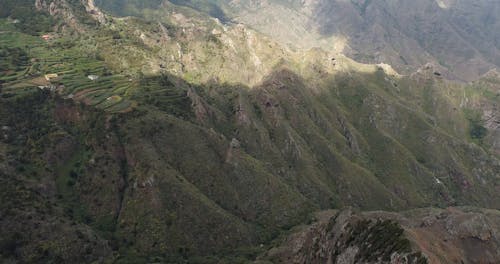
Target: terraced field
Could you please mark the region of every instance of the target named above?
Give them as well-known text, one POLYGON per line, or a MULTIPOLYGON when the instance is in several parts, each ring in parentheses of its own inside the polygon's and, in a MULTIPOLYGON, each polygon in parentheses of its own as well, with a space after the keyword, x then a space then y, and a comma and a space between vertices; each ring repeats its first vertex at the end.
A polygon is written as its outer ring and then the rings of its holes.
POLYGON ((131 98, 136 101, 152 106, 154 106, 167 113, 180 117, 188 118, 192 113, 191 102, 187 95, 187 88, 189 84, 185 82, 180 82, 171 76, 165 75, 160 75, 162 76, 149 77, 142 79, 136 90, 131 94, 131 98))
POLYGON ((126 112, 132 110, 135 103, 125 96, 129 90, 137 86, 137 82, 127 76, 112 73, 106 66, 104 62, 98 59, 96 55, 85 51, 81 46, 75 45, 74 39, 50 34, 48 42, 37 36, 28 35, 16 31, 12 24, 5 20, 0 20, 0 83, 2 87, 2 96, 15 96, 34 89, 44 89, 48 88, 66 98, 73 99, 112 113, 126 112), (57 74, 57 78, 47 80, 44 76, 48 74, 57 74), (88 79, 89 74, 99 76, 97 80, 88 79))

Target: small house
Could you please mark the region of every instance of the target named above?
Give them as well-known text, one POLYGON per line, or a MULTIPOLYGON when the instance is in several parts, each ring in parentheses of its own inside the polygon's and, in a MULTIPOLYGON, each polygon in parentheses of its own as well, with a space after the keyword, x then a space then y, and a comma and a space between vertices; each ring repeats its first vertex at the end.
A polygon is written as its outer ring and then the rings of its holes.
POLYGON ((47 74, 46 73, 45 78, 47 81, 51 81, 59 77, 58 74, 47 74))
POLYGON ((87 76, 88 78, 89 79, 93 81, 95 81, 100 77, 98 75, 89 75, 87 76))

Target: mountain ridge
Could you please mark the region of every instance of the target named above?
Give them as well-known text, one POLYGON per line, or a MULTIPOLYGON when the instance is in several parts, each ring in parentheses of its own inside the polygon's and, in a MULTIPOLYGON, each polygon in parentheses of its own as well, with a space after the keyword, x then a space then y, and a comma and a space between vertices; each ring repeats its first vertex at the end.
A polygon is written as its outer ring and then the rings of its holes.
MULTIPOLYGON (((275 1, 253 1, 249 3, 242 1, 208 1, 210 5, 217 6, 224 14, 224 21, 232 21, 245 24, 278 40, 281 44, 303 49, 318 47, 344 54, 359 61, 370 63, 389 63, 399 71, 408 74, 429 62, 439 64, 450 71, 450 76, 457 80, 470 81, 474 80, 491 69, 500 66, 498 39, 492 32, 498 32, 499 23, 493 15, 500 7, 496 2, 482 1, 473 4, 468 1, 441 1, 429 0, 417 2, 413 1, 405 1, 394 3, 390 1, 323 1, 319 0, 301 1, 275 1)), ((210 15, 202 3, 194 1, 175 3, 192 7, 210 15)), ((130 6, 134 6, 134 1, 125 1, 130 6)), ((140 10, 132 15, 141 15, 140 10)))
POLYGON ((484 115, 495 115, 499 81, 493 72, 475 84, 449 83, 434 66, 425 67, 415 75, 399 75, 387 65, 370 65, 358 63, 340 54, 332 54, 318 49, 295 51, 280 45, 243 25, 225 25, 185 7, 171 6, 150 15, 164 19, 148 21, 132 17, 118 18, 106 15, 104 23, 97 23, 97 17, 65 9, 53 14, 64 19, 55 22, 56 26, 32 35, 22 31, 7 19, 2 19, 2 56, 18 64, 2 65, 0 163, 3 183, 2 212, 11 212, 2 218, 2 258, 27 261, 59 260, 64 261, 158 262, 243 263, 264 254, 293 226, 313 221, 312 211, 353 206, 366 210, 401 210, 427 206, 472 205, 499 209, 499 167, 496 122, 485 122, 484 115), (51 243, 53 233, 78 242, 74 246, 66 243, 51 243), (55 72, 59 79, 37 84, 43 76, 55 72), (49 35, 49 40, 42 40, 39 35, 49 35), (55 221, 61 222, 60 226, 49 225, 55 221), (89 18, 95 22, 80 23, 89 18))

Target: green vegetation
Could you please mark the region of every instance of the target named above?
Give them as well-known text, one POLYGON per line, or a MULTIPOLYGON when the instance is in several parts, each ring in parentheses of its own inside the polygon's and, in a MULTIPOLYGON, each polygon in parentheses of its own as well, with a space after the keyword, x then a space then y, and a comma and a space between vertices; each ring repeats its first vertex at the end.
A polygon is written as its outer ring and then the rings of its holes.
POLYGON ((18 47, 12 48, 4 46, 0 48, 0 82, 3 83, 7 81, 15 79, 17 77, 17 73, 25 71, 29 64, 29 59, 28 55, 25 50, 18 47))
MULTIPOLYGON (((462 120, 471 119, 470 137, 474 140, 488 139, 476 108, 469 117, 458 109, 464 87, 457 84, 446 85, 431 78, 395 77, 374 66, 361 65, 344 58, 337 60, 339 70, 325 64, 326 53, 317 50, 292 53, 250 30, 230 25, 225 28, 197 16, 187 22, 180 16, 170 24, 144 21, 136 18, 113 19, 107 24, 94 27, 80 7, 73 10, 82 31, 52 31, 46 41, 4 19, 0 19, 0 78, 2 86, 0 101, 0 164, 9 175, 5 188, 16 197, 2 196, 2 203, 14 211, 11 201, 29 203, 25 211, 14 215, 30 223, 26 235, 39 229, 31 225, 30 211, 46 226, 54 219, 62 222, 55 233, 78 242, 69 249, 81 251, 65 255, 65 246, 47 241, 51 230, 48 226, 42 230, 40 250, 35 257, 19 256, 24 262, 42 262, 46 251, 48 261, 71 262, 70 256, 86 257, 89 263, 100 258, 120 263, 135 262, 244 262, 254 260, 264 251, 257 246, 268 243, 291 228, 308 220, 312 211, 349 206, 370 209, 395 210, 427 206, 447 206, 457 204, 498 207, 496 178, 499 164, 487 149, 469 143, 462 120), (57 74, 57 78, 46 80, 45 74, 57 74), (51 204, 41 209, 38 200, 51 204)), ((361 247, 360 261, 386 260, 390 250, 412 253, 400 227, 392 222, 378 221, 351 226, 351 244, 361 247)), ((12 243, 20 230, 8 230, 0 244, 8 257, 17 246, 31 252, 29 245, 12 243)), ((473 100, 484 97, 484 92, 468 89, 466 95, 473 100)), ((8 224, 18 220, 7 217, 8 224)))
POLYGON ((469 134, 471 139, 476 140, 481 143, 483 138, 487 135, 487 130, 484 126, 484 123, 481 116, 478 112, 471 109, 465 109, 465 114, 469 122, 469 134))
POLYGON ((482 122, 475 120, 471 120, 471 124, 470 135, 472 139, 476 139, 480 140, 484 138, 485 137, 487 133, 487 129, 483 126, 482 122))
MULTIPOLYGON (((160 7, 163 1, 159 0, 150 0, 146 1, 134 0, 97 0, 96 4, 105 10, 113 14, 121 16, 133 15, 138 16, 143 16, 146 18, 145 14, 160 7)), ((176 5, 188 7, 192 8, 200 12, 205 13, 213 17, 217 18, 223 22, 227 22, 228 18, 222 8, 224 5, 224 1, 218 0, 201 1, 199 0, 190 0, 186 1, 180 0, 171 0, 170 2, 176 5)))
POLYGON ((223 10, 221 9, 222 3, 224 1, 218 0, 211 0, 207 1, 201 0, 190 0, 186 1, 180 0, 173 0, 169 2, 179 5, 187 6, 202 12, 206 13, 212 17, 218 18, 221 22, 228 22, 228 20, 227 16, 223 10))
POLYGON ((140 14, 141 10, 150 9, 156 9, 160 6, 163 1, 161 0, 152 0, 146 1, 134 0, 114 1, 100 0, 96 0, 95 3, 99 6, 115 15, 123 16, 132 15, 136 15, 140 14))
POLYGON ((56 20, 46 12, 41 12, 37 11, 32 1, 28 0, 1 0, 0 5, 2 8, 0 11, 0 19, 7 18, 12 19, 11 23, 14 23, 15 27, 21 31, 27 34, 35 35, 39 35, 43 33, 51 31, 56 24, 56 20))
POLYGON ((131 97, 133 100, 138 101, 147 105, 155 106, 162 111, 170 114, 188 119, 193 117, 190 100, 187 96, 187 83, 184 87, 175 84, 171 81, 169 79, 174 77, 163 74, 163 75, 156 77, 143 77, 139 83, 139 89, 134 91, 131 97))
POLYGON ((83 173, 82 163, 89 159, 90 154, 79 149, 82 147, 75 147, 78 149, 74 152, 73 156, 66 160, 64 164, 55 169, 56 179, 55 181, 59 199, 61 199, 60 204, 67 216, 76 221, 88 224, 90 224, 91 220, 84 204, 81 203, 76 190, 77 186, 75 186, 79 179, 78 179, 83 173))
POLYGON ((120 112, 127 111, 133 107, 133 103, 122 97, 135 84, 126 76, 112 73, 107 67, 103 61, 98 59, 96 54, 85 50, 85 44, 78 45, 76 41, 71 37, 55 35, 48 43, 39 38, 18 32, 7 23, 4 19, 0 24, 0 31, 7 30, 0 42, 0 56, 2 60, 0 64, 0 81, 4 83, 3 91, 15 94, 28 89, 38 89, 35 87, 50 85, 44 79, 44 74, 58 74, 59 78, 49 83, 59 88, 59 93, 66 96, 71 96, 84 103, 112 112, 120 112), (96 75, 100 78, 95 81, 89 80, 88 75, 96 75))
POLYGON ((412 248, 409 240, 405 237, 403 228, 397 223, 390 220, 380 220, 362 219, 352 223, 348 223, 346 229, 346 236, 342 237, 342 241, 338 242, 335 249, 332 253, 334 257, 338 257, 342 253, 349 247, 357 247, 359 250, 355 257, 355 261, 361 263, 386 262, 390 262, 392 255, 396 253, 402 256, 407 255, 406 257, 410 263, 414 263, 423 264, 428 263, 427 258, 422 255, 421 252, 412 252, 412 248))

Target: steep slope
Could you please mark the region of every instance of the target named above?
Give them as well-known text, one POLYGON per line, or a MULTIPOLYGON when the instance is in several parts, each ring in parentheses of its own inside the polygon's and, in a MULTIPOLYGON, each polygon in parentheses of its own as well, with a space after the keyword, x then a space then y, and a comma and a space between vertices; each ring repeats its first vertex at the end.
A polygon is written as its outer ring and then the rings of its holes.
POLYGON ((316 6, 315 19, 324 34, 346 34, 349 38, 350 54, 355 58, 364 61, 383 61, 402 69, 408 64, 413 71, 413 65, 420 65, 431 60, 438 63, 447 68, 461 80, 473 80, 490 69, 499 65, 499 50, 498 35, 500 24, 494 14, 498 14, 500 6, 497 2, 487 1, 450 1, 446 4, 441 1, 427 0, 429 1, 360 1, 358 5, 354 0, 348 8, 349 12, 342 14, 337 12, 343 4, 339 2, 323 1, 316 6))
POLYGON ((450 70, 460 80, 473 80, 491 69, 500 65, 500 52, 497 32, 500 32, 500 24, 495 14, 499 14, 500 6, 496 1, 450 1, 446 2, 433 0, 417 1, 324 1, 303 1, 300 7, 279 1, 268 1, 259 3, 249 11, 236 5, 236 20, 254 26, 259 30, 289 43, 296 43, 300 47, 307 48, 318 45, 326 49, 334 48, 359 61, 374 63, 384 62, 393 65, 400 71, 409 72, 428 62, 438 63, 450 70))
POLYGON ((427 206, 470 205, 499 209, 500 163, 495 153, 496 127, 483 118, 498 101, 498 84, 493 73, 473 86, 447 82, 430 66, 411 76, 400 76, 387 65, 366 65, 316 49, 294 52, 241 25, 223 25, 191 9, 173 6, 151 13, 154 22, 133 18, 118 18, 102 15, 85 0, 86 8, 76 2, 42 1, 40 6, 56 16, 56 24, 33 35, 20 29, 9 19, 0 20, 2 68, 1 72, 0 125, 2 129, 1 165, 6 168, 4 189, 8 195, 2 196, 2 226, 15 228, 2 228, 2 258, 36 262, 82 259, 93 261, 106 260, 120 262, 243 262, 256 257, 271 240, 291 227, 309 221, 312 211, 349 206, 370 209, 396 210, 427 206), (77 240, 75 244, 52 244, 54 234, 77 240), (58 230, 49 225, 54 218, 69 222, 58 230), (20 202, 26 205, 15 214, 9 214, 20 202), (46 80, 44 75, 58 73, 58 78, 46 80), (21 231, 18 222, 28 223, 21 231), (46 33, 48 41, 36 36, 46 33))
POLYGON ((500 5, 493 1, 450 1, 446 2, 430 0, 422 1, 304 1, 300 7, 285 5, 279 1, 262 4, 251 11, 238 12, 237 20, 249 24, 270 35, 279 36, 290 43, 296 43, 305 48, 318 45, 331 50, 333 42, 349 56, 359 61, 375 63, 383 62, 388 63, 405 72, 411 71, 428 62, 438 63, 447 68, 459 79, 471 81, 491 69, 500 65, 498 34, 500 24, 495 16, 499 11, 500 5), (290 35, 290 27, 299 34, 290 35), (330 40, 322 43, 323 37, 330 40), (264 24, 260 18, 267 18, 264 24))

